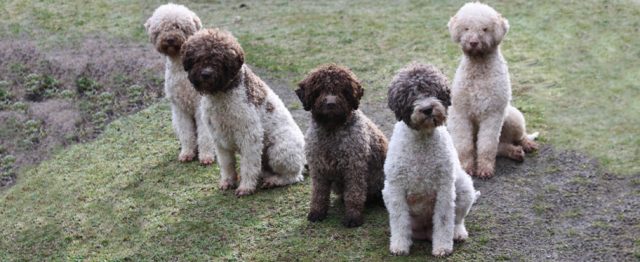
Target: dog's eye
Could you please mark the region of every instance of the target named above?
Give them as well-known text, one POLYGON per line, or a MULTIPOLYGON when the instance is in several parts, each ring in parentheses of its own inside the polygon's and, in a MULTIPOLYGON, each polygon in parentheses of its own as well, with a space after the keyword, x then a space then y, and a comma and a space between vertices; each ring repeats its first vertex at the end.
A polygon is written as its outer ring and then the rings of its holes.
POLYGON ((486 32, 487 32, 488 28, 483 28, 483 31, 486 32))
POLYGON ((465 31, 468 31, 469 29, 470 28, 465 28, 465 31))

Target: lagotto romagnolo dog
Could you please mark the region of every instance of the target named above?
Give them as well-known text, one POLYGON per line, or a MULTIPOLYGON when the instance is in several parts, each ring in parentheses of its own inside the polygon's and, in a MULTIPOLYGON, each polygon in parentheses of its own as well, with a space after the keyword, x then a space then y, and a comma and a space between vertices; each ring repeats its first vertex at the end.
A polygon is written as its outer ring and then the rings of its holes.
POLYGON ((432 240, 432 255, 437 256, 446 256, 453 251, 453 241, 464 241, 468 236, 464 223, 464 219, 479 194, 474 188, 471 178, 461 167, 453 142, 444 124, 447 118, 447 109, 450 105, 450 91, 446 77, 435 66, 413 63, 398 72, 390 85, 388 92, 388 104, 398 120, 394 128, 384 166, 385 182, 383 193, 384 201, 388 211, 391 232, 390 250, 393 255, 408 255, 413 239, 432 240))
POLYGON ((235 193, 239 196, 253 193, 261 178, 263 187, 280 186, 302 181, 302 172, 305 164, 304 147, 304 136, 280 98, 244 63, 244 51, 230 32, 217 29, 203 29, 189 38, 182 48, 184 70, 188 71, 188 77, 196 90, 203 94, 203 112, 206 124, 213 136, 221 173, 220 188, 224 190, 235 187, 238 179, 235 168, 235 153, 240 153, 240 168, 239 185, 235 193))
POLYGON ((527 136, 525 126, 524 118, 518 110, 510 105, 511 97, 511 87, 507 64, 500 51, 500 44, 509 28, 508 21, 492 8, 483 3, 466 3, 450 20, 448 26, 452 40, 460 45, 464 54, 455 75, 452 87, 452 106, 449 113, 448 127, 459 155, 463 167, 469 174, 482 178, 487 178, 493 175, 497 154, 519 161, 523 160, 524 152, 532 152, 538 148, 533 140, 536 135, 527 136))
POLYGON ((184 162, 193 160, 197 154, 201 164, 212 164, 215 158, 213 141, 211 136, 206 130, 202 121, 200 107, 201 97, 191 85, 183 68, 180 53, 181 47, 188 37, 192 35, 202 27, 200 19, 192 11, 181 5, 167 4, 158 7, 144 25, 151 41, 155 46, 156 50, 166 56, 165 69, 165 94, 171 103, 173 126, 181 144, 181 151, 178 157, 179 161, 184 162))
POLYGON ((363 223, 363 211, 367 200, 380 200, 384 177, 383 168, 387 147, 387 139, 377 126, 358 109, 360 100, 364 91, 356 76, 348 69, 339 65, 330 64, 315 69, 300 83, 296 93, 301 101, 305 110, 311 111, 312 120, 306 134, 306 154, 313 187, 310 212, 307 219, 313 222, 322 220, 326 217, 329 206, 331 189, 341 197, 345 205, 345 215, 342 223, 347 227, 357 227, 363 223))

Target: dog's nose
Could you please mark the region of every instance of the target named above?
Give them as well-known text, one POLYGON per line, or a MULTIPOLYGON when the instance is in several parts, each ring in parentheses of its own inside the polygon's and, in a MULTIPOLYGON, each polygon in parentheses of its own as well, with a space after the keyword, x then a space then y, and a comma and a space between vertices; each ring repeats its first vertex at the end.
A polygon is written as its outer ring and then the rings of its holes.
POLYGON ((174 38, 168 38, 165 40, 168 45, 174 45, 176 41, 174 38))
POLYGON ((431 107, 427 107, 425 108, 424 108, 420 110, 423 114, 427 115, 431 115, 433 111, 433 108, 431 107))
POLYGON ((209 68, 206 68, 202 70, 200 74, 202 78, 206 79, 210 78, 213 74, 213 69, 209 68))
POLYGON ((328 108, 334 108, 336 105, 336 96, 330 95, 325 98, 325 106, 328 108))
POLYGON ((474 48, 478 46, 479 42, 470 42, 471 47, 475 47, 474 48))

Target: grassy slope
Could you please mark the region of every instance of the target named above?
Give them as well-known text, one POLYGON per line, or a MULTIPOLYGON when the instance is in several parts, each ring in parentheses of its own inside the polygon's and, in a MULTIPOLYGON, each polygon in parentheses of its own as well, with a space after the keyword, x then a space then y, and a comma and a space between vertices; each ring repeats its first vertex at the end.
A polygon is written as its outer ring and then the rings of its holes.
MULTIPOLYGON (((518 0, 489 2, 510 20, 511 30, 503 46, 503 51, 510 64, 515 104, 525 112, 531 130, 540 130, 545 141, 561 147, 585 151, 597 157, 610 169, 619 173, 640 173, 640 139, 637 128, 640 124, 640 90, 640 45, 639 21, 640 7, 637 3, 621 1, 595 1, 547 2, 518 0)), ((271 1, 245 2, 249 8, 239 8, 239 2, 222 1, 212 4, 190 3, 190 7, 200 15, 206 26, 220 26, 233 31, 240 39, 247 52, 250 63, 295 80, 301 79, 306 72, 321 63, 336 62, 352 67, 368 88, 366 99, 372 102, 384 101, 386 86, 397 69, 414 59, 437 64, 452 78, 460 53, 458 49, 449 39, 446 24, 449 18, 463 2, 441 2, 403 1, 396 3, 363 1, 307 2, 271 1)), ((116 38, 145 41, 146 37, 141 25, 159 3, 150 1, 126 2, 91 1, 85 9, 73 4, 56 5, 49 2, 23 1, 8 1, 0 6, 7 18, 0 22, 0 35, 39 37, 46 46, 68 45, 89 35, 106 33, 116 38)))
MULTIPOLYGON (((114 123, 97 142, 75 146, 22 175, 17 185, 0 194, 0 261, 10 257, 29 258, 37 256, 105 259, 184 256, 196 258, 215 257, 267 259, 281 255, 297 258, 343 257, 353 259, 364 256, 378 258, 387 254, 386 219, 384 212, 370 211, 365 228, 343 231, 336 216, 321 225, 308 225, 303 219, 308 203, 309 183, 260 193, 252 197, 238 200, 215 189, 217 172, 194 165, 178 165, 174 160, 178 147, 171 130, 167 105, 162 104, 114 123), (366 241, 348 241, 355 238, 366 241)), ((636 128, 640 125, 639 82, 640 59, 639 6, 630 3, 579 1, 568 3, 530 3, 526 1, 490 2, 509 19, 512 27, 503 48, 511 69, 515 104, 525 111, 531 130, 540 130, 547 142, 567 148, 583 150, 595 155, 616 172, 635 173, 639 171, 640 139, 636 128)), ((249 55, 248 62, 295 80, 319 63, 336 62, 352 67, 367 87, 366 99, 374 104, 384 101, 385 87, 397 69, 413 59, 438 64, 451 77, 460 54, 445 30, 446 21, 463 2, 425 4, 415 0, 389 6, 383 3, 365 5, 356 1, 342 3, 269 1, 258 3, 248 2, 249 9, 234 9, 238 3, 190 4, 208 26, 222 25, 238 35, 249 55)), ((1 6, 0 36, 39 37, 45 46, 57 46, 80 40, 85 35, 108 33, 114 37, 137 41, 146 41, 141 25, 158 2, 135 4, 123 1, 113 3, 76 1, 90 6, 81 9, 72 4, 58 5, 47 2, 25 1, 2 1, 1 6)), ((459 247, 453 258, 478 256, 472 250, 492 236, 481 225, 471 224, 475 240, 459 247)), ((425 255, 426 245, 414 249, 414 259, 425 255)))
MULTIPOLYGON (((328 221, 310 225, 305 218, 308 207, 310 182, 308 178, 303 184, 260 192, 253 196, 237 199, 232 192, 221 192, 215 187, 217 178, 212 171, 197 164, 180 164, 174 159, 178 146, 171 132, 169 108, 163 103, 111 124, 99 140, 92 143, 74 146, 50 160, 24 174, 20 182, 8 190, 0 203, 0 260, 20 259, 33 260, 44 257, 55 259, 76 259, 89 258, 93 260, 148 259, 166 259, 174 257, 203 260, 219 257, 246 260, 294 260, 300 258, 325 260, 332 257, 351 260, 362 258, 380 259, 387 256, 387 216, 381 207, 370 209, 367 213, 367 222, 362 228, 346 230, 340 225, 341 204, 332 210, 328 221)), ((481 245, 489 235, 483 228, 472 224, 475 240, 459 247, 453 258, 475 258, 474 246, 481 245)), ((428 253, 429 243, 418 243, 414 249, 414 258, 424 258, 428 253)))

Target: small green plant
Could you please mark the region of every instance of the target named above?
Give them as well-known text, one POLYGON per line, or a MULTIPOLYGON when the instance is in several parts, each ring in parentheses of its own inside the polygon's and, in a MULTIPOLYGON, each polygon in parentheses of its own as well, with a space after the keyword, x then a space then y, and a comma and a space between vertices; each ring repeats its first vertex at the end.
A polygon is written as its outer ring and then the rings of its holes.
POLYGON ((47 98, 53 97, 58 90, 59 86, 59 82, 53 77, 49 75, 43 75, 32 73, 25 77, 24 87, 26 91, 25 99, 29 101, 41 101, 47 98))
POLYGON ((96 81, 86 76, 82 75, 75 80, 76 88, 77 93, 81 95, 88 95, 96 93, 101 87, 101 85, 96 81))
POLYGON ((143 87, 139 85, 135 84, 130 86, 127 90, 128 90, 128 104, 130 105, 137 106, 141 104, 142 104, 144 92, 144 87, 143 87))
POLYGON ((18 102, 13 103, 12 107, 11 105, 12 110, 19 111, 24 111, 28 109, 29 107, 30 106, 26 103, 21 101, 16 101, 18 102))

